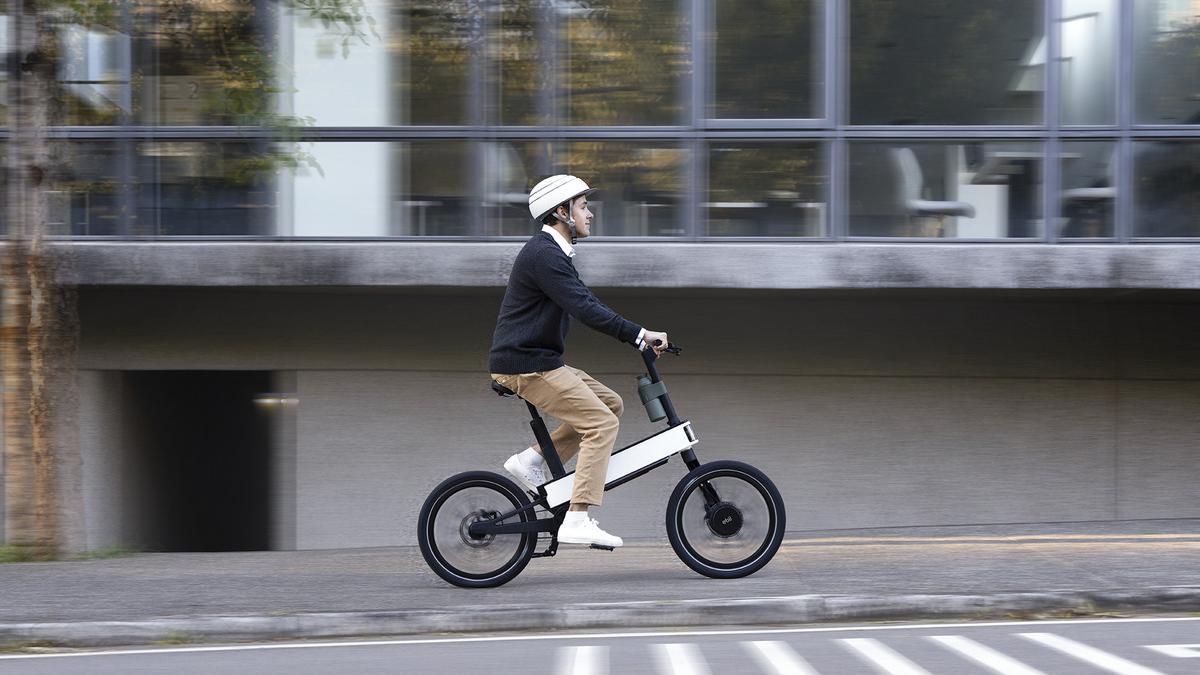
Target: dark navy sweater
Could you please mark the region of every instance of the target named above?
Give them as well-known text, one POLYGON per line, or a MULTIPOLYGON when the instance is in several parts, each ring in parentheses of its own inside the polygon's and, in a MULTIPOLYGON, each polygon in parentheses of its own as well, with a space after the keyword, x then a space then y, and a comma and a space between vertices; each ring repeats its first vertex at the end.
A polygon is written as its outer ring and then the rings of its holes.
POLYGON ((515 374, 552 370, 564 365, 562 358, 570 317, 574 317, 589 327, 633 345, 641 329, 599 301, 581 280, 571 260, 549 233, 543 231, 532 237, 516 257, 499 313, 489 357, 490 373, 515 374))

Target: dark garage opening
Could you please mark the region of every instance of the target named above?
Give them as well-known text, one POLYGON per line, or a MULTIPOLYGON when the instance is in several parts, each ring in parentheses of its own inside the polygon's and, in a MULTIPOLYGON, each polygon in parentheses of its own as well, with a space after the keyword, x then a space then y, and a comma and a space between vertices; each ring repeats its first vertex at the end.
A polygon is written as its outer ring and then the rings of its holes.
POLYGON ((271 372, 243 371, 156 371, 125 373, 126 457, 131 489, 125 502, 134 540, 143 550, 168 551, 219 551, 264 550, 270 549, 270 489, 271 439, 270 408, 262 404, 264 392, 271 392, 271 372))

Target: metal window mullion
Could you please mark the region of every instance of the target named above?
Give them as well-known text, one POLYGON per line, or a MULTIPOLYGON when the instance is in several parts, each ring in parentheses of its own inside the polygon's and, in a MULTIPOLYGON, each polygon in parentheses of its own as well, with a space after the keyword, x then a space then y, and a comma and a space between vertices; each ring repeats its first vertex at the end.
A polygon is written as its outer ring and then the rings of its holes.
POLYGON ((1134 78, 1136 74, 1134 62, 1134 0, 1120 0, 1119 5, 1120 13, 1118 55, 1118 117, 1119 137, 1117 143, 1117 185, 1114 215, 1114 234, 1119 243, 1129 243, 1134 229, 1133 220, 1135 214, 1133 188, 1133 156, 1132 133, 1136 111, 1134 104, 1134 78))
POLYGON ((134 196, 136 151, 134 141, 122 132, 132 123, 133 100, 132 96, 134 28, 129 2, 122 2, 120 9, 120 30, 127 38, 121 57, 121 74, 126 84, 121 88, 120 113, 118 120, 120 137, 117 143, 118 169, 119 182, 118 189, 119 214, 117 228, 117 234, 121 236, 131 236, 134 232, 134 219, 136 211, 136 202, 134 196))
POLYGON ((1044 121, 1048 136, 1043 146, 1042 205, 1043 225, 1042 240, 1048 243, 1056 243, 1058 238, 1058 223, 1061 201, 1059 197, 1061 178, 1061 172, 1058 132, 1061 125, 1061 71, 1060 67, 1061 49, 1061 34, 1059 20, 1062 0, 1046 0, 1044 19, 1047 48, 1044 103, 1044 121))
POLYGON ((836 125, 836 97, 835 93, 840 79, 838 75, 839 62, 838 55, 838 45, 842 44, 838 36, 838 14, 840 6, 844 3, 833 0, 822 0, 822 29, 821 34, 822 44, 821 117, 822 126, 829 127, 836 125))
POLYGON ((689 240, 696 241, 707 233, 707 214, 701 206, 702 202, 707 201, 708 189, 707 157, 709 152, 707 139, 702 135, 709 112, 709 102, 712 90, 710 86, 712 70, 706 36, 710 34, 711 18, 710 12, 715 0, 687 0, 687 5, 690 9, 689 34, 693 65, 690 78, 688 129, 692 132, 692 138, 686 145, 690 152, 688 160, 688 193, 685 197, 688 222, 686 233, 689 240))
POLYGON ((1135 201, 1133 192, 1135 183, 1133 174, 1134 160, 1134 148, 1133 141, 1128 135, 1124 135, 1117 141, 1118 147, 1117 188, 1115 216, 1116 220, 1115 226, 1117 242, 1124 244, 1130 243, 1134 233, 1135 201))
POLYGON ((849 234, 849 180, 847 127, 850 117, 849 109, 850 91, 849 75, 852 50, 850 43, 851 33, 849 3, 829 0, 830 7, 827 26, 831 26, 832 32, 826 37, 825 58, 832 61, 833 65, 827 72, 832 72, 832 79, 826 86, 826 95, 829 100, 828 113, 834 132, 832 140, 827 144, 826 156, 829 162, 827 195, 829 204, 826 227, 828 236, 837 241, 844 241, 849 234))
MULTIPOLYGON (((487 93, 487 49, 489 13, 487 7, 477 6, 473 9, 471 35, 468 51, 468 90, 467 95, 468 123, 474 130, 486 127, 487 93)), ((468 156, 473 159, 468 170, 468 204, 465 215, 477 230, 475 236, 486 236, 488 232, 488 215, 485 208, 487 169, 484 165, 487 157, 486 140, 476 137, 464 140, 468 145, 468 156)))

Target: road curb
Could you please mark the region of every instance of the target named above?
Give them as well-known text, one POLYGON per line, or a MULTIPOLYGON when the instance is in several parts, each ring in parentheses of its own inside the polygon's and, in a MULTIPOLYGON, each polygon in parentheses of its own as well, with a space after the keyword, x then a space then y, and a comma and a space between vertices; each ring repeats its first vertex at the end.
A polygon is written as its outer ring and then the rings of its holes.
POLYGON ((1132 610, 1162 612, 1200 611, 1200 587, 1167 587, 1135 590, 1004 593, 980 595, 905 595, 883 596, 808 595, 775 597, 573 604, 560 606, 469 606, 441 609, 233 616, 172 617, 133 621, 0 623, 0 645, 18 645, 37 642, 66 646, 92 646, 190 642, 253 641, 308 638, 338 638, 373 635, 412 635, 490 631, 687 627, 808 623, 817 622, 943 618, 978 619, 1064 613, 1084 615, 1099 612, 1132 610))

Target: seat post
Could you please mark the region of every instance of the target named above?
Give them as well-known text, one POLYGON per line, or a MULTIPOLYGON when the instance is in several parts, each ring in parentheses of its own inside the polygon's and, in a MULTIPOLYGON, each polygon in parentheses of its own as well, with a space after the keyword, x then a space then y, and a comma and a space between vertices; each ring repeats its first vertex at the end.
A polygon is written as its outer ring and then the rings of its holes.
POLYGON ((544 421, 537 409, 531 402, 525 401, 532 417, 531 424, 532 429, 539 446, 542 450, 542 454, 553 478, 558 479, 565 475, 565 471, 544 421))

